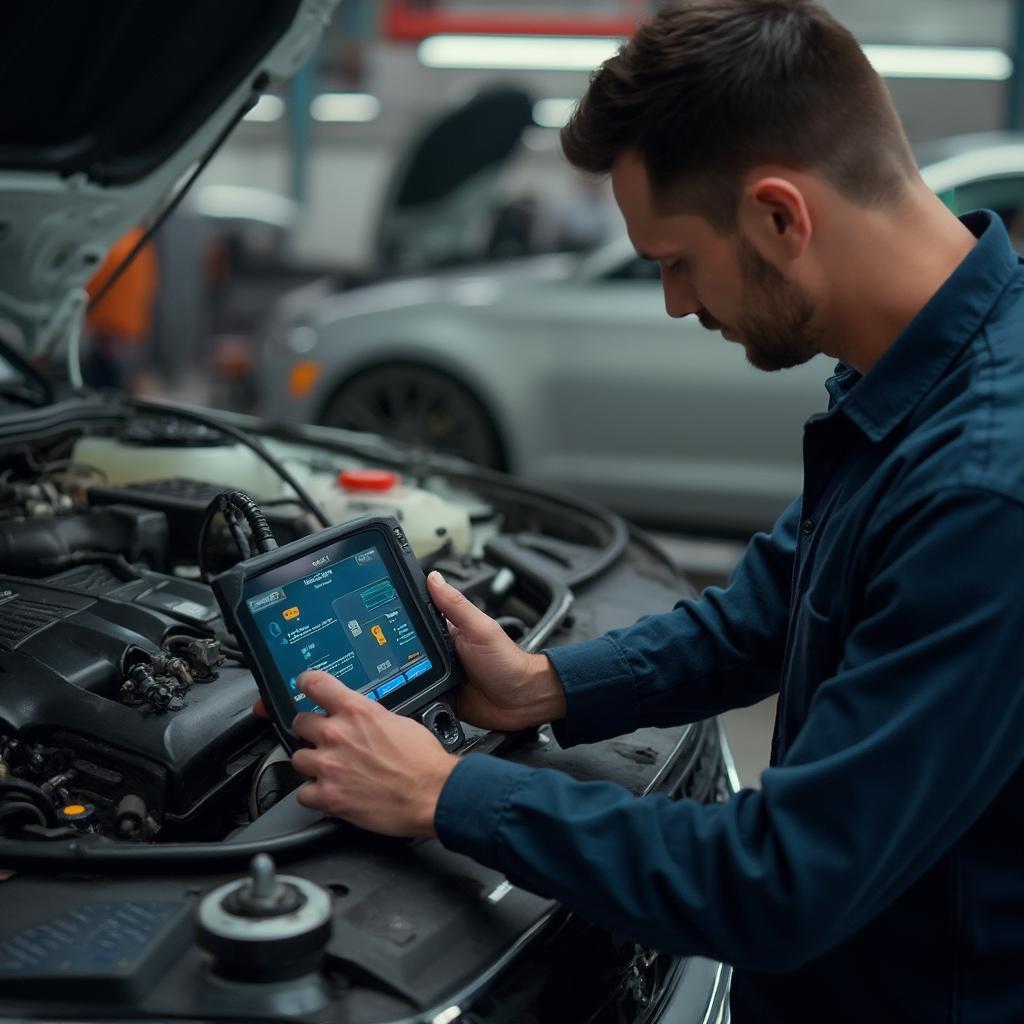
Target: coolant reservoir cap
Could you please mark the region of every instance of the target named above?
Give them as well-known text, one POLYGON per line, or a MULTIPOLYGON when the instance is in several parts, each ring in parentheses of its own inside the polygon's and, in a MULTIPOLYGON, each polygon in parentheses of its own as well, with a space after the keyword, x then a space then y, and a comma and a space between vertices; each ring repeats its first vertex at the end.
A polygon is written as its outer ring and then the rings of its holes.
POLYGON ((372 491, 377 492, 389 490, 401 483, 401 477, 396 473, 390 471, 378 469, 349 469, 341 472, 338 477, 338 484, 347 490, 354 491, 372 491))

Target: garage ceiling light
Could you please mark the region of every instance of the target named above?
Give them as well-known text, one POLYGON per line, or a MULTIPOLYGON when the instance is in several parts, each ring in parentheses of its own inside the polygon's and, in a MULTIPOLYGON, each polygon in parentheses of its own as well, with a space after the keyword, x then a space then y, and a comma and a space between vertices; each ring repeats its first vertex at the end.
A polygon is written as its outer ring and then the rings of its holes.
POLYGON ((314 98, 311 105, 311 114, 314 119, 320 122, 369 122, 374 120, 380 112, 381 105, 379 99, 375 96, 363 93, 322 93, 314 98))
POLYGON ((1004 81, 1012 77, 1013 61, 1004 51, 992 48, 875 45, 864 45, 864 52, 880 75, 891 78, 955 79, 1004 81))
POLYGON ((547 37, 468 35, 437 35, 425 39, 418 47, 419 60, 427 67, 440 68, 590 71, 616 52, 623 39, 603 37, 547 37))
MULTIPOLYGON (((418 47, 418 57, 424 65, 432 68, 591 71, 615 53, 624 39, 604 37, 561 37, 478 35, 436 35, 427 38, 418 47)), ((898 78, 957 79, 1004 81, 1012 75, 1013 63, 1008 54, 996 48, 910 46, 881 44, 869 44, 863 50, 882 77, 898 78)))
POLYGON ((260 96, 254 107, 245 115, 244 120, 254 122, 273 122, 278 120, 283 116, 285 108, 284 102, 279 96, 265 94, 260 96))

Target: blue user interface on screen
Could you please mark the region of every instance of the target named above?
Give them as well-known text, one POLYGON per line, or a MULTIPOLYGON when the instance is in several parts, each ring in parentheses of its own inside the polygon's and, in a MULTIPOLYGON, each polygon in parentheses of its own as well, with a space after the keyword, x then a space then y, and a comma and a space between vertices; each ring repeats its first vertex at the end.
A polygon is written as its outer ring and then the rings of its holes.
POLYGON ((276 666, 289 691, 297 711, 322 711, 298 689, 297 677, 306 670, 320 670, 330 673, 350 688, 378 700, 418 678, 433 667, 377 548, 369 547, 330 566, 309 572, 281 585, 246 598, 246 605, 272 654, 276 666))

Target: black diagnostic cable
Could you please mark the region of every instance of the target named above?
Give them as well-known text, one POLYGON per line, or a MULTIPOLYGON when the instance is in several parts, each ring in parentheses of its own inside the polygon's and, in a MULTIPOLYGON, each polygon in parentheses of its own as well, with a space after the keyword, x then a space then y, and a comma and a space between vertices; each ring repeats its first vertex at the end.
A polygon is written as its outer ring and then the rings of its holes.
POLYGON ((140 411, 161 415, 167 418, 189 420, 230 437, 247 447, 260 457, 294 492, 298 500, 323 528, 333 525, 321 507, 283 464, 258 440, 241 430, 204 414, 185 407, 150 400, 130 399, 132 407, 140 411))
POLYGON ((241 490, 230 490, 217 495, 208 505, 199 530, 196 557, 202 580, 209 583, 209 573, 205 552, 209 530, 215 517, 219 514, 223 516, 236 543, 243 561, 251 556, 251 548, 241 525, 243 519, 247 523, 258 552, 265 553, 276 548, 277 544, 266 518, 259 506, 249 494, 241 490))

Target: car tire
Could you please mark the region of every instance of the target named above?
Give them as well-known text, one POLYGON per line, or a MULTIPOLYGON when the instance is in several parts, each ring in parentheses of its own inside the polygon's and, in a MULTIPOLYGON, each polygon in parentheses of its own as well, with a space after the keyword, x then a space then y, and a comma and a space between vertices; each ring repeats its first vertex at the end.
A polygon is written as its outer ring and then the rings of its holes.
POLYGON ((417 364, 390 364, 363 370, 340 385, 325 405, 320 421, 324 425, 378 434, 409 444, 460 457, 486 467, 501 470, 506 468, 503 446, 492 418, 480 400, 462 383, 443 371, 417 364))

